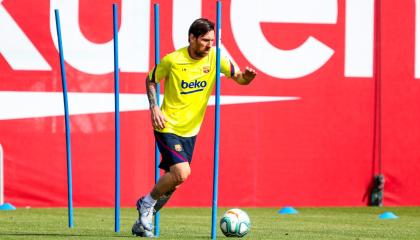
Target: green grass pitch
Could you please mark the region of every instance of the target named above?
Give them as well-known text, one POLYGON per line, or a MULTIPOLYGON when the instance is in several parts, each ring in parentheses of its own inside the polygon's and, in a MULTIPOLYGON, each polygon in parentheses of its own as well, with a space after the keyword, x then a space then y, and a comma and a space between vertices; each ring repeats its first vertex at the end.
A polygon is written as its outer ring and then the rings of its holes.
MULTIPOLYGON (((251 221, 251 232, 243 239, 286 239, 290 240, 323 239, 363 240, 374 239, 409 240, 420 239, 420 207, 401 207, 395 208, 359 207, 357 208, 297 208, 300 213, 293 215, 281 215, 276 212, 280 209, 272 208, 241 208, 249 214, 251 221), (379 220, 378 215, 386 211, 390 211, 398 215, 398 219, 379 220)), ((120 233, 114 233, 114 208, 74 208, 74 219, 75 227, 70 230, 67 226, 67 208, 35 208, 29 209, 21 208, 14 211, 0 211, 0 239, 133 239, 131 232, 131 227, 137 216, 135 208, 121 208, 121 229, 120 233)), ((210 239, 211 217, 211 208, 166 208, 161 211, 160 239, 210 239)), ((217 239, 225 238, 217 225, 217 239)), ((220 219, 226 208, 219 208, 218 213, 220 219)))

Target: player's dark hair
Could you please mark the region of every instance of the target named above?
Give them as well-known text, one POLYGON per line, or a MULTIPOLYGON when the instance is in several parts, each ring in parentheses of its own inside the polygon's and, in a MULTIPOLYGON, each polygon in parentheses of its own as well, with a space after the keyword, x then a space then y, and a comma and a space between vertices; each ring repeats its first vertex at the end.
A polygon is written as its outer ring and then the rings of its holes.
POLYGON ((198 37, 203 35, 210 31, 214 30, 214 23, 211 21, 205 18, 199 18, 192 23, 189 29, 188 36, 188 43, 190 39, 189 38, 192 33, 194 37, 198 38, 198 37))

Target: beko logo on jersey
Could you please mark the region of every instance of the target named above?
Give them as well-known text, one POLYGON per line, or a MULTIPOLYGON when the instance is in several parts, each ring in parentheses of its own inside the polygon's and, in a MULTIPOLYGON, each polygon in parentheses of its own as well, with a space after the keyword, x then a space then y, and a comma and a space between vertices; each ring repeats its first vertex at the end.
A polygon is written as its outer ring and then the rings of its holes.
POLYGON ((205 81, 200 81, 196 79, 196 80, 191 82, 187 82, 183 80, 181 82, 181 88, 184 90, 180 93, 183 94, 189 94, 201 91, 203 91, 206 86, 207 86, 207 82, 205 81))

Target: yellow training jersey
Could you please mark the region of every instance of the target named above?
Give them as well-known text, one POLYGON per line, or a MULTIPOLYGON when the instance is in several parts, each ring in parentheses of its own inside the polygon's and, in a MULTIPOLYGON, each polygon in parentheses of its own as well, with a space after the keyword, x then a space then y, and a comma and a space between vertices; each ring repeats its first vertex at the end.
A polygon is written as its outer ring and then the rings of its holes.
MULTIPOLYGON (((161 79, 165 79, 164 93, 164 97, 161 109, 167 121, 164 129, 160 130, 154 129, 158 132, 171 133, 184 137, 189 137, 197 135, 204 117, 207 104, 215 83, 216 71, 216 51, 213 47, 207 56, 199 60, 192 59, 189 55, 187 46, 185 47, 166 55, 161 61, 149 74, 151 81, 158 83, 161 79)), ((221 72, 226 76, 231 77, 240 69, 225 57, 221 57, 221 72)))

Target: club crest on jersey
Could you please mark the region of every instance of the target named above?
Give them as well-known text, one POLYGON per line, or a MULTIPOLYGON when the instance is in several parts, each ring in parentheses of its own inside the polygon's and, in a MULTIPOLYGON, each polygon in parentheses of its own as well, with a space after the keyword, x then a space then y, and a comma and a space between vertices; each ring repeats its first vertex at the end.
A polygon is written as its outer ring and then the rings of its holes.
POLYGON ((203 81, 196 79, 196 80, 189 82, 182 80, 181 83, 181 87, 182 89, 181 94, 189 94, 197 92, 203 91, 207 85, 207 82, 203 80, 203 81))
POLYGON ((182 147, 181 144, 175 144, 174 147, 175 151, 180 152, 182 151, 182 147))
POLYGON ((203 73, 209 73, 210 71, 210 66, 204 66, 203 69, 203 73))

